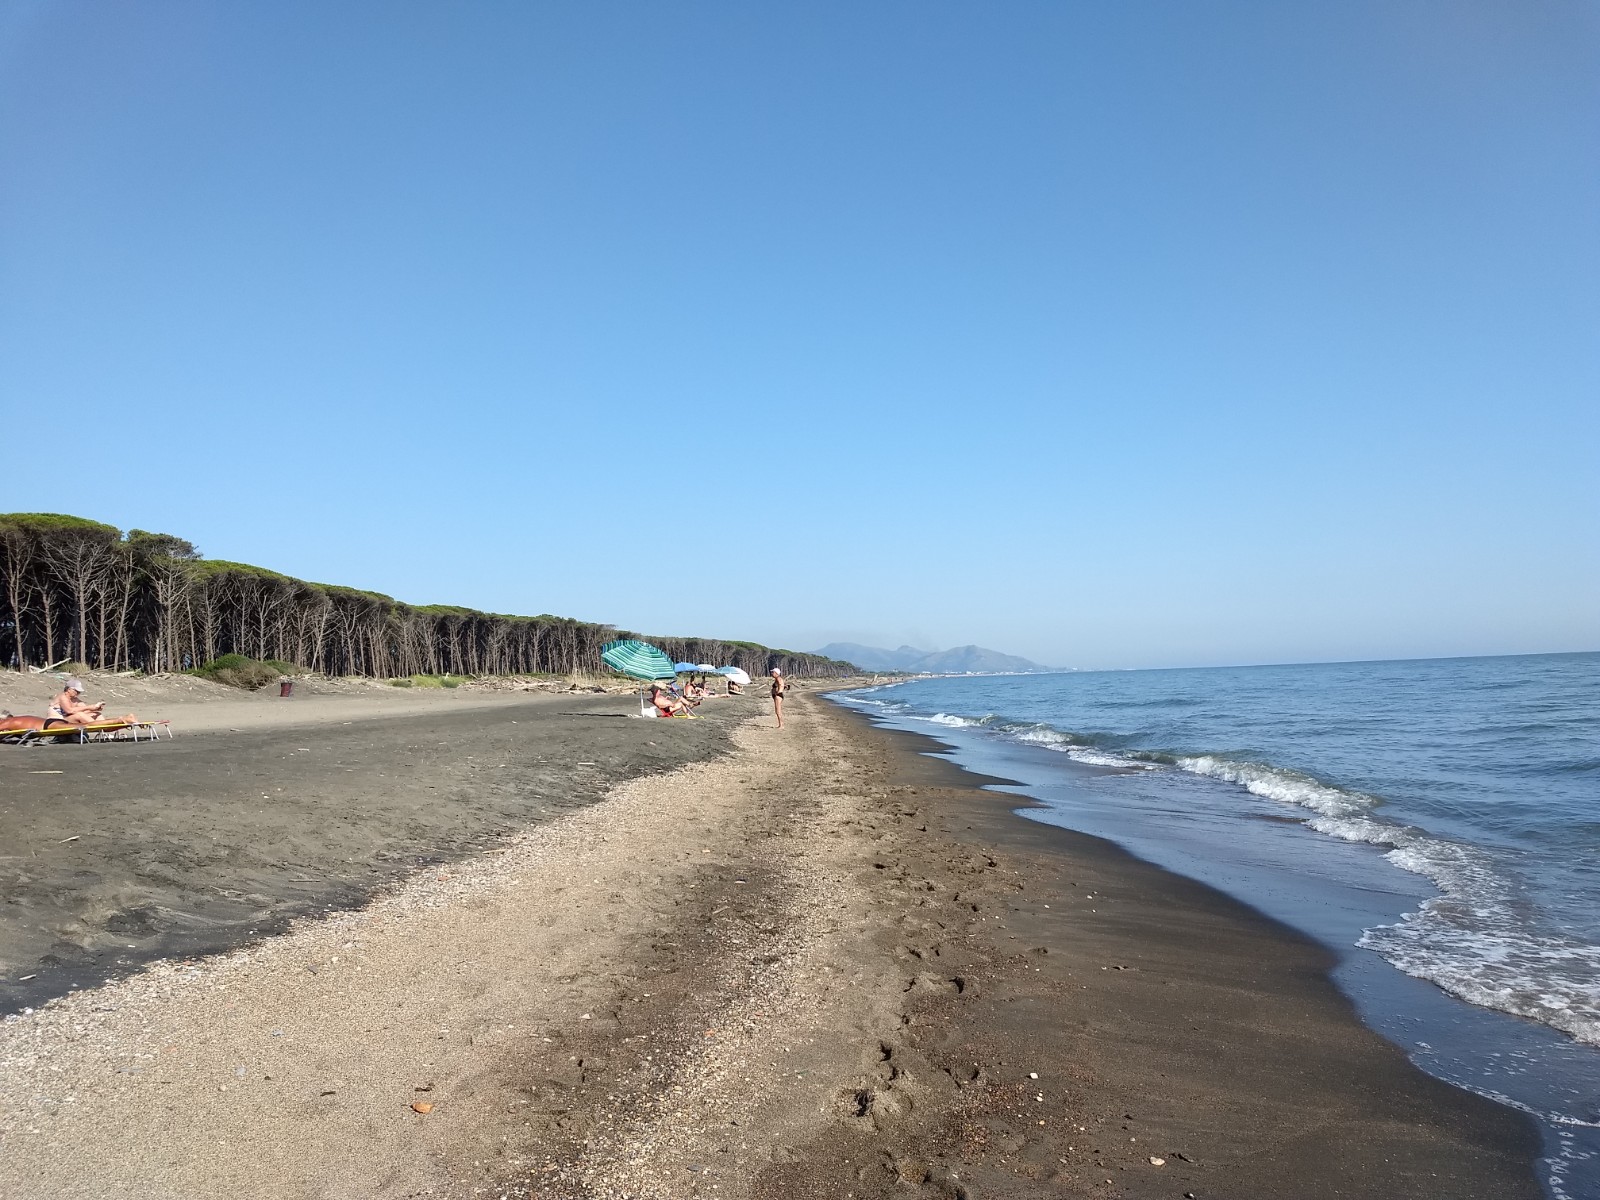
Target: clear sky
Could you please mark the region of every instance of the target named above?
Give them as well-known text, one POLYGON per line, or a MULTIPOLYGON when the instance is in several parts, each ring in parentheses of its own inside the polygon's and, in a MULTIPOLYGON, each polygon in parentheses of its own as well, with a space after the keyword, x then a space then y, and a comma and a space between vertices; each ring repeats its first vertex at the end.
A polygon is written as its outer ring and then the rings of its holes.
POLYGON ((1055 665, 1129 667, 1600 648, 1600 10, 1589 0, 752 3, 8 2, 0 20, 0 510, 56 510, 191 538, 204 553, 425 602, 580 616, 648 632, 743 637, 804 650, 837 639, 938 648, 972 641, 1055 665))

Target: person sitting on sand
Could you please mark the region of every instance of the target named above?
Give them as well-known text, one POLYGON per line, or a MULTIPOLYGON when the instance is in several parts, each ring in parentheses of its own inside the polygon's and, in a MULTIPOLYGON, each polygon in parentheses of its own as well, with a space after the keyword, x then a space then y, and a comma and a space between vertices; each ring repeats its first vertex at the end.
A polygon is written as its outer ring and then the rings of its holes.
POLYGON ((83 683, 75 677, 67 680, 61 693, 54 697, 48 710, 49 718, 75 725, 84 726, 100 723, 103 719, 104 702, 91 705, 82 700, 83 683))
POLYGON ((726 686, 727 690, 726 695, 733 696, 743 695, 743 687, 730 677, 727 680, 726 686))
POLYGON ((685 711, 685 705, 683 701, 673 696, 658 684, 652 684, 650 691, 650 698, 651 702, 657 710, 657 717, 671 717, 685 711))

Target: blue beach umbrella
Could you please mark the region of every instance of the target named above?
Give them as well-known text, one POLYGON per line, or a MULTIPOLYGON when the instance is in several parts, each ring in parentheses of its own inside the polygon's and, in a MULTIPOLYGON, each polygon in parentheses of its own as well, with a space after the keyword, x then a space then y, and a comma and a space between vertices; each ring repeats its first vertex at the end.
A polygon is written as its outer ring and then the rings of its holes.
POLYGON ((699 669, 696 664, 685 662, 679 662, 674 665, 674 673, 679 673, 694 672, 699 669))
POLYGON ((603 644, 601 654, 602 662, 616 670, 632 678, 646 681, 672 678, 677 674, 672 660, 659 649, 649 643, 637 640, 618 640, 603 644))

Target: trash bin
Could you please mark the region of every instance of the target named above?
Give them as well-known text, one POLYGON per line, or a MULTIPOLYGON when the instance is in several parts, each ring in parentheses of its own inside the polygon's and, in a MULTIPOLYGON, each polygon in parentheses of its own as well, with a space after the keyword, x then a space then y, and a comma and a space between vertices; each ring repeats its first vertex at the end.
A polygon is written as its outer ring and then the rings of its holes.
POLYGON ((280 698, 287 698, 292 695, 293 685, 293 681, 288 679, 284 679, 280 681, 280 698))

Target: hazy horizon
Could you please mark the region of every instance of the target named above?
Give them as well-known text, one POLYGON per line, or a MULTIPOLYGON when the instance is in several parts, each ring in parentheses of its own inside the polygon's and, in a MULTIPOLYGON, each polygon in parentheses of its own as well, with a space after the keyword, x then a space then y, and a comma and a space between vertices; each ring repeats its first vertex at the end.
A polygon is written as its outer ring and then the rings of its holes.
MULTIPOLYGON (((1600 647, 1586 649, 1530 651, 1502 654, 1405 656, 1382 658, 1322 659, 1283 661, 1219 662, 1154 664, 1135 666, 1110 666, 1086 667, 1038 662, 1039 666, 1056 673, 1084 673, 1156 670, 1196 670, 1238 668, 1336 665, 1348 663, 1368 663, 1422 661, 1446 661, 1454 659, 1515 657, 1537 657, 1600 654, 1600 647)), ((893 650, 899 647, 840 638, 821 645, 850 642, 879 649, 893 650)), ((979 643, 963 642, 954 646, 938 647, 924 652, 935 653, 979 643)), ((1003 647, 984 646, 980 648, 1014 654, 1003 647)), ((791 647, 802 650, 816 650, 820 647, 791 647)), ((1017 657, 1030 658, 1025 653, 1017 657)))

